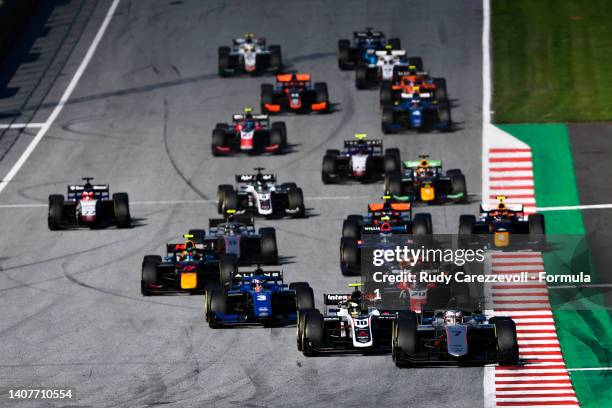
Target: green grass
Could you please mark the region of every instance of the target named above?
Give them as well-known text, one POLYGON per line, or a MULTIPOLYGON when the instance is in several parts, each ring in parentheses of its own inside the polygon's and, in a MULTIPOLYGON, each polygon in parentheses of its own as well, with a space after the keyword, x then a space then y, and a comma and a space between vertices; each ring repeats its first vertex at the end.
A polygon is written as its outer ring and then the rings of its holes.
POLYGON ((612 0, 491 0, 494 90, 493 103, 495 123, 606 121, 612 119, 612 0))

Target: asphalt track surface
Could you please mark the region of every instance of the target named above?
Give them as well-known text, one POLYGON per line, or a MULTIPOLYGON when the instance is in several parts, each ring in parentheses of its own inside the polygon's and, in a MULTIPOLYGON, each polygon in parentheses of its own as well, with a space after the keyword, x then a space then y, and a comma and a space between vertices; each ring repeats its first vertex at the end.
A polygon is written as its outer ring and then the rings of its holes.
MULTIPOLYGON (((421 209, 432 213, 435 233, 455 233, 460 213, 476 213, 480 199, 481 109, 481 3, 472 1, 300 2, 274 1, 258 2, 169 1, 122 1, 94 57, 64 110, 19 173, 0 195, 0 204, 46 204, 48 193, 63 192, 66 185, 88 175, 111 185, 112 192, 127 191, 132 201, 214 200, 217 184, 233 182, 233 175, 260 166, 277 173, 281 181, 296 181, 304 190, 309 217, 302 220, 260 221, 259 226, 276 226, 283 269, 288 281, 309 281, 319 303, 324 292, 346 292, 350 280, 339 275, 338 246, 342 219, 349 213, 362 213, 382 192, 382 184, 326 186, 320 182, 321 158, 327 148, 339 148, 343 140, 363 131, 371 138, 379 137, 378 91, 355 91, 352 72, 339 72, 336 62, 336 40, 368 25, 400 38, 410 55, 420 55, 433 75, 446 77, 453 104, 454 132, 384 136, 385 147, 399 147, 405 159, 425 153, 443 160, 447 168, 461 168, 466 175, 472 204, 421 209), (285 116, 292 152, 280 157, 213 158, 210 153, 211 128, 245 106, 258 106, 259 84, 272 81, 272 77, 219 79, 216 72, 216 48, 249 31, 282 45, 284 61, 292 68, 311 73, 315 81, 327 81, 334 112, 328 115, 285 116)), ((75 387, 79 406, 273 406, 390 405, 474 407, 483 406, 482 368, 436 368, 397 370, 388 356, 352 356, 305 358, 295 348, 295 328, 210 330, 204 322, 202 296, 142 298, 139 289, 142 255, 162 253, 165 243, 216 216, 214 204, 201 204, 160 204, 131 206, 136 227, 126 230, 48 232, 45 207, 0 208, 1 247, 0 272, 0 395, 15 387, 75 387)), ((3 106, 13 106, 0 122, 45 121, 81 61, 111 2, 76 0, 56 3, 48 12, 47 29, 37 32, 38 60, 17 65, 10 78, 41 75, 38 85, 25 80, 13 95, 4 94, 3 106), (62 56, 48 64, 62 64, 53 78, 37 65, 50 52, 62 56), (30 87, 39 93, 22 94, 30 87), (66 36, 55 35, 66 28, 66 36)), ((4 175, 31 138, 33 130, 5 132, 13 138, 0 165, 4 175)), ((18 60, 25 50, 16 48, 12 57, 18 60)), ((45 403, 30 402, 22 406, 41 406, 45 403)), ((27 41, 17 47, 33 46, 27 41)))

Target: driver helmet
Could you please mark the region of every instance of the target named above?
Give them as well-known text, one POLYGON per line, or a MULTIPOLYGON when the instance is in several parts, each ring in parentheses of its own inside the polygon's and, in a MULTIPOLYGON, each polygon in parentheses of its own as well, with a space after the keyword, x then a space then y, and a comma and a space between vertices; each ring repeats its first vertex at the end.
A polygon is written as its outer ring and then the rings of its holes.
POLYGON ((254 34, 252 33, 247 33, 244 35, 244 39, 247 44, 250 43, 252 43, 254 38, 254 34))
POLYGON ((252 283, 252 287, 255 292, 260 292, 262 289, 261 281, 258 279, 253 279, 252 283))
POLYGON ((447 325, 456 325, 461 323, 462 321, 463 316, 461 311, 455 310, 449 310, 445 312, 444 316, 444 320, 447 325))

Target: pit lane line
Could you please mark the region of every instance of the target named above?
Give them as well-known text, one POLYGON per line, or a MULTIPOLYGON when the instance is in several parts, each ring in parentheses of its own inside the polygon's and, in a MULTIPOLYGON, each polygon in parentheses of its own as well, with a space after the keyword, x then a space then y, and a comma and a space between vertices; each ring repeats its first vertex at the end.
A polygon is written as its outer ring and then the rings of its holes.
POLYGON ((48 131, 63 109, 79 82, 83 74, 90 62, 110 23, 117 7, 121 0, 113 0, 113 1, 101 25, 78 68, 61 97, 58 103, 53 110, 48 118, 42 125, 36 135, 13 166, 6 175, 0 182, 0 194, 16 175, 48 131))

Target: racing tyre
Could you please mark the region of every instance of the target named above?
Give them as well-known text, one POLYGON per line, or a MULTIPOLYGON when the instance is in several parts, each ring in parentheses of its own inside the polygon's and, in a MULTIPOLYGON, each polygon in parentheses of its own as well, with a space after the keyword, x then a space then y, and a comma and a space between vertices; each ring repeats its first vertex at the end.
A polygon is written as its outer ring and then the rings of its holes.
POLYGON ((238 272, 238 262, 237 258, 233 255, 226 254, 222 254, 219 258, 219 282, 222 288, 224 288, 231 285, 232 279, 234 275, 238 272))
POLYGON ((290 210, 299 210, 291 216, 295 218, 303 218, 305 215, 305 209, 303 196, 303 192, 301 188, 293 188, 288 191, 288 204, 290 210))
POLYGON ((436 87, 434 91, 434 99, 439 102, 443 102, 447 101, 448 95, 447 97, 446 80, 443 78, 434 78, 433 81, 436 87))
POLYGON ((238 195, 236 191, 232 189, 233 190, 230 190, 226 191, 223 197, 223 213, 225 213, 229 210, 237 210, 238 208, 238 195))
POLYGON ((274 228, 266 227, 268 228, 260 228, 259 233, 261 236, 261 252, 260 252, 263 263, 271 265, 275 265, 278 264, 278 253, 276 235, 274 228))
POLYGON ((356 67, 355 74, 355 85, 357 89, 365 89, 367 86, 367 75, 368 67, 364 65, 359 65, 356 67))
POLYGON ((268 49, 269 49, 270 53, 269 68, 277 73, 281 72, 283 64, 282 63, 282 56, 281 49, 280 45, 270 45, 268 49))
POLYGON ((451 176, 462 174, 461 170, 459 169, 450 169, 446 171, 446 176, 449 177, 453 177, 451 176))
POLYGON ((265 104, 273 104, 274 102, 274 90, 273 85, 269 84, 262 84, 261 87, 261 96, 260 100, 261 104, 261 109, 262 113, 271 113, 265 108, 265 104))
POLYGON ((402 187, 402 182, 401 177, 397 174, 391 174, 385 178, 385 190, 391 195, 396 196, 400 196, 403 194, 402 187))
POLYGON ((353 238, 341 238, 340 253, 341 271, 344 276, 352 276, 359 272, 360 262, 360 252, 357 244, 357 240, 353 238))
POLYGON ((322 168, 322 182, 325 184, 329 184, 333 182, 333 178, 336 174, 337 171, 336 166, 336 158, 333 156, 325 155, 323 159, 322 168))
POLYGON ((287 146, 287 131, 285 122, 275 122, 271 124, 272 129, 277 129, 280 131, 281 135, 281 149, 283 149, 284 150, 287 146))
POLYGON ((230 48, 225 46, 222 47, 219 47, 218 52, 218 72, 219 76, 223 77, 230 76, 228 71, 231 67, 230 66, 230 48))
POLYGON ((393 92, 392 87, 392 83, 389 81, 382 81, 380 87, 380 105, 383 106, 392 104, 392 96, 393 92))
POLYGON ((497 345, 497 350, 499 354, 500 365, 517 365, 519 358, 519 348, 516 333, 516 326, 514 321, 507 317, 493 317, 488 322, 495 325, 497 345))
POLYGON ((283 134, 281 130, 279 129, 272 128, 270 131, 270 145, 277 145, 280 147, 274 152, 277 154, 282 154, 285 146, 286 144, 286 139, 283 134))
POLYGON ((217 210, 219 214, 224 214, 224 206, 225 196, 227 192, 232 191, 233 191, 233 186, 224 184, 226 185, 219 185, 217 192, 217 210))
POLYGON ((350 41, 345 39, 338 40, 338 65, 340 70, 346 70, 350 69, 350 41))
POLYGON ((213 131, 212 138, 212 145, 211 147, 213 156, 217 156, 220 154, 217 148, 219 147, 223 147, 225 146, 226 138, 226 134, 224 130, 219 128, 215 128, 213 131))
POLYGON ((465 176, 462 174, 455 174, 450 177, 452 191, 454 195, 461 194, 461 197, 453 199, 456 203, 467 203, 467 192, 465 176))
POLYGON ((308 286, 307 287, 303 286, 299 286, 294 289, 296 293, 295 295, 296 303, 296 310, 309 309, 314 308, 314 296, 312 288, 308 286))
POLYGON ((404 367, 409 366, 409 358, 417 352, 418 343, 417 334, 417 322, 414 317, 402 316, 393 322, 392 353, 392 359, 396 366, 401 368, 404 367))
POLYGON ((438 107, 438 117, 439 123, 441 127, 444 131, 448 131, 450 130, 452 125, 450 107, 446 104, 438 107))
POLYGON ((56 230, 60 229, 63 217, 64 198, 62 195, 54 194, 49 196, 48 221, 48 228, 51 230, 56 230))
POLYGON ((206 314, 206 318, 211 328, 217 328, 221 326, 216 320, 214 316, 217 314, 226 314, 227 310, 227 296, 224 290, 220 288, 214 288, 214 287, 206 291, 206 299, 205 301, 207 306, 206 314))
POLYGON ((431 214, 427 213, 419 213, 414 216, 413 221, 413 235, 429 235, 433 233, 433 230, 431 214))
POLYGON ((389 40, 388 38, 387 44, 391 46, 393 50, 401 50, 401 40, 398 38, 390 38, 389 40))
POLYGON ((461 215, 459 221, 459 227, 458 234, 459 246, 465 246, 469 244, 472 239, 473 231, 473 225, 476 221, 476 217, 473 215, 461 215))
POLYGON ((384 164, 384 170, 386 174, 392 173, 396 173, 401 171, 401 162, 399 149, 395 148, 389 148, 391 149, 386 149, 385 153, 384 164))
POLYGON ((327 149, 325 155, 328 156, 332 156, 334 157, 339 156, 340 152, 339 150, 335 149, 327 149))
POLYGON ((416 71, 421 72, 423 71, 423 65, 422 58, 420 57, 412 57, 408 58, 408 64, 415 67, 416 71))
POLYGON ((303 338, 304 330, 305 318, 306 314, 316 309, 298 309, 297 312, 296 331, 297 345, 298 351, 302 351, 303 338))
POLYGON ((343 221, 342 232, 342 238, 351 238, 357 240, 361 238, 361 221, 357 219, 353 218, 348 218, 343 221))
POLYGON ((143 258, 142 267, 142 282, 141 291, 142 295, 147 296, 151 295, 151 292, 147 289, 149 284, 155 284, 159 281, 158 268, 157 269, 158 264, 162 262, 161 256, 157 255, 147 255, 143 258))
POLYGON ((394 115, 393 108, 389 106, 385 106, 387 107, 383 107, 381 118, 381 124, 382 132, 386 134, 392 133, 392 128, 394 124, 394 115))
POLYGON ((116 193, 112 196, 114 208, 114 219, 115 223, 118 228, 129 228, 131 225, 131 219, 129 207, 129 199, 127 193, 116 193))
POLYGON ((289 284, 288 288, 291 290, 296 290, 297 288, 304 287, 310 287, 309 283, 307 282, 293 282, 289 284))
POLYGON ((328 98, 328 93, 327 84, 325 83, 316 83, 314 84, 315 92, 315 99, 316 103, 321 103, 325 102, 326 103, 326 107, 323 111, 323 113, 327 111, 329 107, 328 98))
POLYGON ((324 325, 323 317, 317 309, 306 313, 304 319, 304 331, 302 337, 302 351, 304 355, 308 357, 314 356, 318 353, 313 348, 323 343, 324 325))
POLYGON ((529 230, 529 241, 534 243, 538 243, 542 246, 546 246, 545 227, 545 222, 543 214, 535 213, 537 214, 531 214, 528 216, 529 230))
POLYGON ((289 183, 285 183, 281 184, 281 188, 287 190, 289 190, 293 189, 298 188, 297 184, 293 182, 287 182, 289 183))

